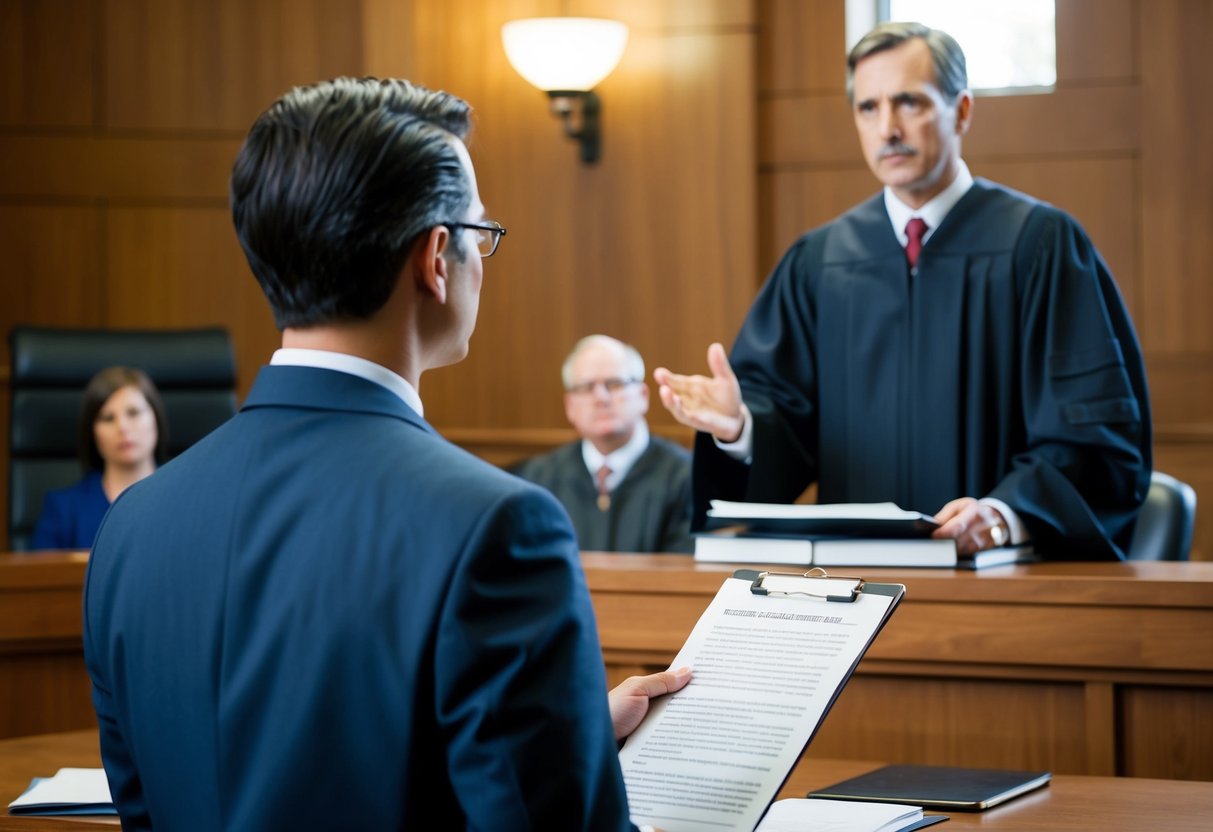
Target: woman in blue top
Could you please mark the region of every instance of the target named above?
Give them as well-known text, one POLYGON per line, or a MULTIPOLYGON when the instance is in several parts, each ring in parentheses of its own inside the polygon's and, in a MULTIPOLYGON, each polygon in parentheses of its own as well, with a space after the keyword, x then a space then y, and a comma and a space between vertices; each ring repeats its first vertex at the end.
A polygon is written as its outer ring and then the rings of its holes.
POLYGON ((73 486, 47 492, 33 538, 33 549, 90 549, 101 521, 112 501, 131 484, 149 475, 165 457, 167 438, 163 405, 157 389, 144 372, 129 367, 109 367, 96 374, 86 387, 81 410, 79 446, 85 476, 73 486))

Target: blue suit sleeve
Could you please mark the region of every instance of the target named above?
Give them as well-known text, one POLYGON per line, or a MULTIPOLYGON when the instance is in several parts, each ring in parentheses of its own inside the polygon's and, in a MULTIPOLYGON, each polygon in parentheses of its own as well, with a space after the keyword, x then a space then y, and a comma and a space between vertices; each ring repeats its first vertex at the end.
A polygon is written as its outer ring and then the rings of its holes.
POLYGON ((84 628, 83 634, 85 661, 92 683, 92 698, 98 721, 101 754, 104 764, 113 802, 123 822, 123 830, 148 830, 152 828, 150 816, 144 799, 143 788, 130 751, 117 724, 117 709, 111 689, 113 682, 103 671, 92 639, 93 623, 90 607, 89 579, 92 574, 94 561, 90 560, 85 582, 83 618, 84 628))
POLYGON ((554 498, 537 488, 525 487, 503 497, 474 530, 463 551, 440 618, 435 660, 437 717, 447 740, 449 771, 470 831, 518 828, 632 830, 609 712, 605 675, 594 617, 571 525, 554 498))

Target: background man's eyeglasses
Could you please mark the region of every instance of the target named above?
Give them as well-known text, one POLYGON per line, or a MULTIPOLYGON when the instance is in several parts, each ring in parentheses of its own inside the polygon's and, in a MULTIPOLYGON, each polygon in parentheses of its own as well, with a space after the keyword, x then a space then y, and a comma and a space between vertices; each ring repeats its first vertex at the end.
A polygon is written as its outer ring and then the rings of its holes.
POLYGON ((590 380, 570 385, 567 389, 567 392, 578 395, 588 395, 593 393, 600 384, 608 394, 614 394, 633 384, 639 383, 636 379, 612 377, 604 379, 590 380))
POLYGON ((441 223, 451 228, 471 229, 477 232, 475 236, 479 253, 482 258, 491 257, 497 249, 501 238, 507 233, 505 228, 499 223, 494 221, 487 221, 477 224, 457 222, 441 223))

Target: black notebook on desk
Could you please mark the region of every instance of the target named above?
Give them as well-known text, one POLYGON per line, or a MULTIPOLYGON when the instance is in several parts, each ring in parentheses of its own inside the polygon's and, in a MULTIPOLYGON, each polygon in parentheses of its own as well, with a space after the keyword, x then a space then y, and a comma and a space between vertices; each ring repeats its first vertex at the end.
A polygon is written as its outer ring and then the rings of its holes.
POLYGON ((1052 776, 1049 772, 914 765, 890 765, 808 794, 809 798, 820 798, 902 803, 931 808, 944 808, 962 811, 982 811, 1047 784, 1052 776))

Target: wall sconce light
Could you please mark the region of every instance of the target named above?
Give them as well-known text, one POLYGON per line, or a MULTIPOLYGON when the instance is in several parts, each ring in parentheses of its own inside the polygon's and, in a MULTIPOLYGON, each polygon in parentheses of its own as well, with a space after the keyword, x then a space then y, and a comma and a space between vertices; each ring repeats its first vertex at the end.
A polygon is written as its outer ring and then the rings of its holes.
POLYGON ((507 58, 518 73, 536 87, 547 92, 551 103, 551 111, 561 119, 566 135, 580 142, 581 160, 591 164, 598 159, 600 148, 600 100, 591 89, 609 75, 621 59, 628 37, 627 25, 617 21, 589 18, 558 17, 525 19, 506 23, 501 31, 507 58))

